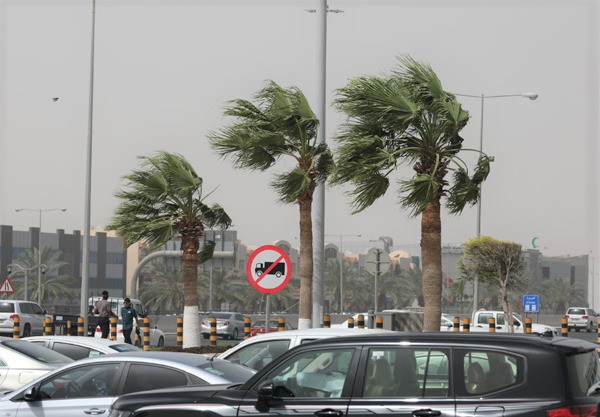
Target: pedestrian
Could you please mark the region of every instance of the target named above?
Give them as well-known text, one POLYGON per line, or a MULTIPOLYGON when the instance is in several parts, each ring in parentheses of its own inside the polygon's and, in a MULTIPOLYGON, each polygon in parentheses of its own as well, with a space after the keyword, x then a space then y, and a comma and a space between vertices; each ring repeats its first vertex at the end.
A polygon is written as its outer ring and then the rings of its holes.
POLYGON ((99 315, 98 324, 101 329, 102 333, 102 338, 107 339, 109 334, 109 323, 110 317, 117 317, 111 310, 110 302, 108 300, 109 294, 107 290, 102 291, 102 299, 97 301, 93 313, 99 315))
POLYGON ((137 313, 135 309, 131 305, 131 300, 128 298, 124 298, 124 305, 121 309, 122 325, 122 332, 124 337, 125 343, 132 344, 131 338, 131 334, 133 329, 133 321, 135 318, 136 324, 136 328, 140 327, 137 313))

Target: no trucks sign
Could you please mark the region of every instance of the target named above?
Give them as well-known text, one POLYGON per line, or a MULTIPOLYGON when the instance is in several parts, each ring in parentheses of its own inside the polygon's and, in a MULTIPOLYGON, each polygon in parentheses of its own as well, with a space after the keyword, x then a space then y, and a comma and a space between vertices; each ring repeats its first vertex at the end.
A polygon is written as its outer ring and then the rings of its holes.
POLYGON ((259 291, 266 294, 270 294, 277 293, 285 287, 291 278, 292 270, 291 262, 289 257, 281 248, 271 245, 265 245, 255 250, 250 257, 247 266, 247 276, 252 286, 259 291))

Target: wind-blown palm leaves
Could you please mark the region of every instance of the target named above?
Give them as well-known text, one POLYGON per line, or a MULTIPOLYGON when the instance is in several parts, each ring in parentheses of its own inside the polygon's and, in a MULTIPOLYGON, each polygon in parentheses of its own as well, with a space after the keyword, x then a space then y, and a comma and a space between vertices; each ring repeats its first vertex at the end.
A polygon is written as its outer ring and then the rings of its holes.
POLYGON ((199 241, 206 227, 224 229, 231 225, 231 220, 222 207, 217 204, 209 206, 205 203, 202 193, 203 180, 197 174, 189 162, 181 155, 162 151, 150 156, 141 157, 141 168, 124 177, 127 188, 115 194, 121 201, 107 229, 115 230, 128 246, 141 240, 147 241, 151 247, 159 247, 176 236, 181 240, 184 295, 184 330, 183 343, 184 347, 200 346, 197 286, 199 253, 199 241))
MULTIPOLYGON (((48 247, 43 247, 41 253, 41 264, 45 265, 47 269, 41 281, 41 289, 38 288, 38 272, 36 268, 29 272, 27 285, 28 289, 28 300, 37 300, 39 291, 42 305, 51 300, 56 300, 64 298, 71 300, 74 299, 72 289, 77 285, 77 279, 70 275, 61 273, 61 269, 69 265, 68 262, 61 260, 62 255, 61 251, 52 252, 52 248, 48 247)), ((33 248, 21 253, 17 258, 16 263, 25 269, 30 269, 35 267, 39 262, 39 253, 37 248, 33 248)), ((26 271, 14 271, 9 276, 13 283, 15 291, 10 298, 24 300, 25 280, 26 271)))
POLYGON ((410 210, 413 216, 421 215, 421 238, 425 311, 424 330, 435 331, 440 329, 442 280, 441 259, 441 234, 440 203, 443 196, 451 213, 460 213, 467 204, 475 204, 479 197, 479 186, 487 177, 492 158, 482 154, 471 176, 466 165, 459 157, 463 140, 458 133, 468 122, 468 114, 453 95, 444 91, 440 81, 429 65, 420 63, 409 57, 400 57, 400 66, 387 77, 364 76, 354 79, 346 86, 338 90, 334 105, 348 115, 348 119, 337 139, 340 144, 336 162, 336 169, 332 179, 333 184, 352 183, 354 187, 350 194, 355 212, 363 211, 388 191, 391 177, 402 164, 409 164, 414 169, 414 177, 397 182, 401 205, 410 210), (453 186, 449 182, 448 174, 453 171, 453 186))
POLYGON ((317 142, 318 121, 303 93, 296 87, 285 89, 271 81, 253 97, 256 103, 241 99, 231 101, 225 110, 225 115, 235 119, 230 125, 209 136, 213 149, 222 157, 230 157, 236 168, 264 171, 272 167, 283 157, 291 158, 295 163, 292 169, 275 175, 272 185, 283 203, 299 205, 300 227, 300 252, 299 259, 300 289, 299 328, 311 328, 313 259, 311 206, 315 187, 326 180, 332 166, 332 156, 326 144, 317 142))

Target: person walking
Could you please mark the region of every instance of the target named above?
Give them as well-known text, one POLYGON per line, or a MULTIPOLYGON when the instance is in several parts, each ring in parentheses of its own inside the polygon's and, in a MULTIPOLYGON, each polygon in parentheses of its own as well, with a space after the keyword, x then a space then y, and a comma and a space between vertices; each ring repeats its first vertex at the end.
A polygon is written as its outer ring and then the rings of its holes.
POLYGON ((102 338, 107 339, 109 334, 109 321, 110 317, 117 317, 112 311, 110 304, 108 300, 109 294, 107 290, 102 291, 102 299, 97 301, 95 307, 93 313, 99 315, 98 324, 101 329, 102 333, 102 338))
POLYGON ((124 305, 121 309, 122 325, 122 332, 124 337, 125 343, 132 344, 131 338, 131 334, 133 329, 133 321, 135 318, 136 324, 136 328, 140 327, 137 313, 135 309, 131 305, 131 300, 128 298, 124 298, 124 305))

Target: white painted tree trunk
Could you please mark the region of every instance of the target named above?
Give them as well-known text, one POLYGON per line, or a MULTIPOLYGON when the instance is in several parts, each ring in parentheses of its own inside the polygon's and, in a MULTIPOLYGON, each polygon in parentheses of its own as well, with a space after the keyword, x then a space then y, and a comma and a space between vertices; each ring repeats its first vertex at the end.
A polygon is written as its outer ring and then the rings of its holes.
POLYGON ((184 306, 183 323, 183 348, 196 347, 200 346, 200 323, 198 311, 198 306, 184 306))

